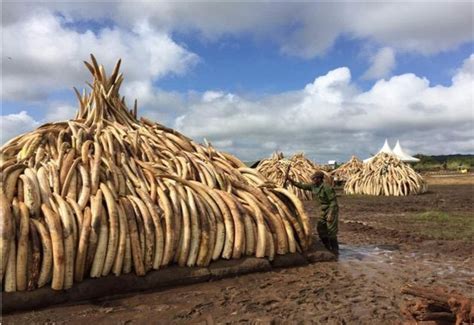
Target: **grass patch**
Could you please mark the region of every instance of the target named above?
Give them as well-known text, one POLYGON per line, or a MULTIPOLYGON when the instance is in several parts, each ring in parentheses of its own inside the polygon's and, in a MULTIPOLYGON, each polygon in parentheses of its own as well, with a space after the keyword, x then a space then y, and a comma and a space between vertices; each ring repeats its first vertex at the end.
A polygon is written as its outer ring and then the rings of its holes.
POLYGON ((448 213, 439 211, 428 211, 426 212, 420 213, 416 215, 415 214, 415 219, 422 221, 433 222, 449 222, 450 217, 448 213))
POLYGON ((411 231, 416 232, 434 239, 457 240, 461 240, 472 241, 474 238, 474 215, 470 214, 464 215, 455 215, 440 211, 425 211, 427 212, 420 213, 407 217, 406 221, 411 231))

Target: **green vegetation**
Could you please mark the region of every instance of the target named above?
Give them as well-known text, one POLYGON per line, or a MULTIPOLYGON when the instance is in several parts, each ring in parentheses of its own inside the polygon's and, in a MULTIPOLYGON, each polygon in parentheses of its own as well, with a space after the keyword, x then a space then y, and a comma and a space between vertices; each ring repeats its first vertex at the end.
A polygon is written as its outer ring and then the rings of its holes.
POLYGON ((446 222, 448 221, 450 217, 448 213, 440 211, 429 211, 421 213, 415 215, 415 219, 423 221, 442 222, 446 222))
POLYGON ((433 170, 450 170, 455 171, 461 168, 465 168, 469 169, 474 166, 474 155, 463 155, 459 154, 455 155, 447 155, 429 156, 418 154, 414 156, 421 160, 412 166, 416 169, 420 171, 433 170))
POLYGON ((472 241, 474 238, 474 216, 472 213, 464 215, 455 215, 440 211, 428 211, 416 214, 406 218, 407 225, 414 231, 434 239, 461 240, 472 241))

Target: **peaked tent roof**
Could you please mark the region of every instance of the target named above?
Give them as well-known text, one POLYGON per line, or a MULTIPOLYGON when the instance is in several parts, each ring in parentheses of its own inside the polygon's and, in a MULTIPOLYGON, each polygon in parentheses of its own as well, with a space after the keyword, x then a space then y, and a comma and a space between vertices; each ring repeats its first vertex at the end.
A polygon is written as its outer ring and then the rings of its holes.
POLYGON ((387 139, 385 139, 385 142, 383 146, 377 153, 377 154, 371 157, 364 160, 363 162, 366 163, 370 162, 374 157, 381 153, 386 153, 394 156, 400 159, 401 161, 406 162, 418 162, 419 160, 420 159, 411 156, 405 152, 403 150, 400 144, 399 140, 398 139, 395 148, 392 150, 389 145, 387 139))
POLYGON ((390 147, 388 143, 388 141, 386 138, 385 141, 384 145, 379 151, 377 154, 382 153, 382 152, 390 154, 394 154, 394 153, 390 147))
POLYGON ((396 155, 394 152, 393 152, 388 143, 388 141, 389 140, 385 139, 385 142, 382 148, 373 156, 364 160, 363 162, 365 163, 369 162, 377 155, 381 153, 385 153, 397 156, 396 155))
POLYGON ((400 144, 399 140, 398 139, 395 148, 393 149, 393 153, 403 161, 406 162, 418 162, 419 160, 420 159, 411 156, 405 152, 403 150, 400 144))

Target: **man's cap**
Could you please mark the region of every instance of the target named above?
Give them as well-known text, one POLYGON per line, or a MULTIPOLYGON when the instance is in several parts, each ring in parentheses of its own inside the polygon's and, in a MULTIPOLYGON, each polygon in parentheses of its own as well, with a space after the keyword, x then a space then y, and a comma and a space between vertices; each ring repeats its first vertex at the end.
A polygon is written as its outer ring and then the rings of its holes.
POLYGON ((319 178, 323 179, 325 175, 323 172, 318 170, 319 171, 317 171, 312 175, 312 179, 319 178))

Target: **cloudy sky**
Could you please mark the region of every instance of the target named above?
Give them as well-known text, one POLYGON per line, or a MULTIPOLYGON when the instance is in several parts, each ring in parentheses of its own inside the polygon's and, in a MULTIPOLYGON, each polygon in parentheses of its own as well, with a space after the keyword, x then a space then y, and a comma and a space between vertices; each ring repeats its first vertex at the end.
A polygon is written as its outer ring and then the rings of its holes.
POLYGON ((408 152, 430 154, 474 153, 474 10, 472 2, 370 2, 364 3, 336 2, 300 3, 238 2, 226 3, 198 2, 158 3, 72 1, 42 2, 14 2, 2 1, 2 81, 1 144, 16 135, 33 129, 46 122, 67 119, 74 115, 76 104, 71 87, 83 88, 90 77, 82 63, 92 52, 109 70, 120 57, 126 80, 121 91, 129 100, 138 99, 140 114, 177 129, 201 143, 205 138, 220 149, 232 152, 244 160, 254 160, 278 150, 288 153, 303 151, 314 160, 322 162, 332 159, 345 160, 354 154, 364 159, 379 149, 387 137, 392 147, 398 138, 408 152))

